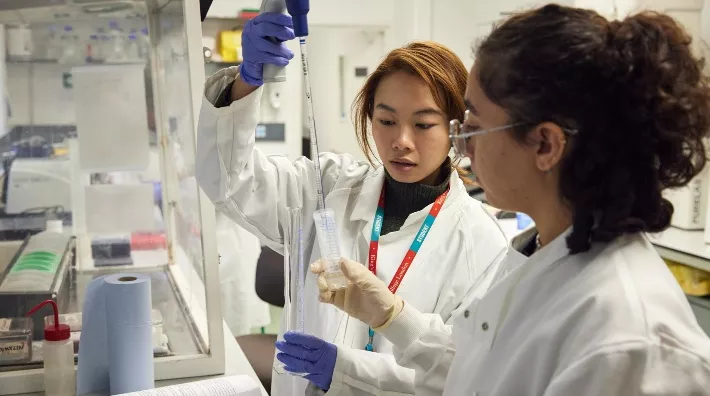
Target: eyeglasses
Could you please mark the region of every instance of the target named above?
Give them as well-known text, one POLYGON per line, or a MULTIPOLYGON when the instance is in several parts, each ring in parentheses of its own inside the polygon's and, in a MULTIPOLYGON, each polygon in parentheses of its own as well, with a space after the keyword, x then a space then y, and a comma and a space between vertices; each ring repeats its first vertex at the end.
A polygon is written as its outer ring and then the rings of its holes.
POLYGON ((515 123, 487 129, 475 129, 466 122, 470 117, 470 111, 466 109, 463 123, 459 120, 455 119, 450 121, 449 126, 449 136, 456 155, 463 158, 467 153, 467 144, 471 137, 485 134, 493 132, 506 130, 516 126, 524 125, 526 123, 515 123))
MULTIPOLYGON (((449 137, 455 153, 457 156, 462 157, 466 156, 467 152, 467 143, 472 137, 489 133, 494 132, 507 130, 511 128, 523 125, 530 124, 525 122, 514 123, 487 129, 476 129, 466 122, 471 115, 469 110, 466 110, 463 123, 459 120, 455 119, 450 121, 449 126, 449 137)), ((578 130, 572 129, 567 129, 563 128, 564 132, 570 135, 576 134, 578 130)))

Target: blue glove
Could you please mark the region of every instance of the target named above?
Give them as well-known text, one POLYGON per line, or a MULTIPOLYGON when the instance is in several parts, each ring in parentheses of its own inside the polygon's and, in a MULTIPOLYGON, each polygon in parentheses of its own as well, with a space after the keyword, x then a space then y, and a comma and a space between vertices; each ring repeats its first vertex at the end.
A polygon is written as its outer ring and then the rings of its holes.
POLYGON ((277 341, 276 346, 281 352, 277 354, 277 359, 283 363, 287 371, 298 373, 309 373, 305 378, 326 392, 331 384, 337 356, 337 347, 332 344, 315 337, 301 333, 295 332, 287 332, 284 336, 285 341, 277 341))
POLYGON ((293 52, 286 47, 283 41, 294 39, 295 37, 292 27, 292 20, 289 15, 278 13, 263 13, 252 19, 245 26, 242 33, 242 42, 243 62, 240 67, 241 79, 250 85, 259 86, 263 84, 263 64, 271 64, 281 67, 286 66, 294 56, 293 52))

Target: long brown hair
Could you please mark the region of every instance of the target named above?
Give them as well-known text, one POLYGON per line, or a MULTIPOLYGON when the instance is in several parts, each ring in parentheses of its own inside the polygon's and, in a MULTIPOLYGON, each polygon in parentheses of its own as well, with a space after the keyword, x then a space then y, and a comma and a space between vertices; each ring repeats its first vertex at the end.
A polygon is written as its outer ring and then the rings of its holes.
MULTIPOLYGON (((374 152, 368 139, 368 130, 373 116, 375 92, 382 78, 397 72, 406 72, 422 79, 429 87, 437 105, 445 113, 449 120, 454 119, 463 119, 465 110, 464 97, 467 81, 468 72, 459 57, 447 47, 432 41, 419 41, 410 43, 403 47, 391 51, 368 78, 353 103, 352 112, 358 143, 371 164, 374 164, 373 158, 374 152)), ((465 172, 457 168, 459 173, 466 182, 465 172)))

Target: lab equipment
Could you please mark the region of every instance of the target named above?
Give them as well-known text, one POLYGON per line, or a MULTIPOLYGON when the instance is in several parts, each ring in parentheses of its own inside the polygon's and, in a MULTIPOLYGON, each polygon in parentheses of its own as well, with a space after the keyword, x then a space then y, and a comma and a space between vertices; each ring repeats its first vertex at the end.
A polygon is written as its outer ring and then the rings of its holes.
MULTIPOLYGON (((235 351, 223 347, 233 337, 225 337, 220 306, 220 278, 214 236, 214 207, 197 188, 194 180, 195 130, 200 99, 192 94, 205 80, 201 48, 202 37, 196 13, 197 2, 176 0, 170 2, 137 0, 80 6, 70 1, 53 2, 51 7, 36 7, 22 0, 11 6, 0 1, 0 18, 7 21, 27 20, 38 45, 45 40, 49 26, 56 25, 61 36, 65 24, 82 39, 81 57, 72 68, 47 62, 43 51, 30 63, 7 62, 8 97, 15 100, 11 121, 23 129, 13 128, 0 143, 6 153, 20 139, 41 134, 55 151, 46 160, 46 167, 25 169, 20 161, 8 164, 3 192, 9 194, 10 210, 15 205, 17 213, 7 214, 0 207, 0 283, 23 239, 11 241, 6 223, 23 227, 23 235, 40 231, 53 209, 65 221, 64 228, 75 254, 50 290, 28 294, 0 292, 0 318, 23 316, 38 301, 54 298, 62 313, 81 313, 87 286, 94 277, 127 270, 119 267, 97 267, 92 254, 92 241, 105 242, 112 236, 129 236, 131 245, 130 258, 141 273, 151 277, 152 308, 159 308, 164 317, 162 333, 152 330, 149 346, 151 365, 162 380, 222 374, 235 351), (150 63, 117 65, 86 63, 87 43, 93 33, 111 49, 113 43, 108 34, 113 19, 126 35, 132 29, 148 28, 142 36, 153 56, 150 63), (147 229, 135 226, 119 232, 92 232, 97 198, 102 200, 112 215, 138 201, 145 202, 147 229), (26 184, 39 184, 49 187, 27 195, 28 199, 45 200, 31 206, 63 206, 63 213, 56 208, 43 212, 38 209, 23 213, 29 206, 18 194, 12 173, 29 178, 38 171, 62 174, 68 181, 65 188, 56 183, 51 189, 49 180, 25 180, 26 184), (138 188, 145 180, 119 182, 96 176, 115 170, 142 178, 150 172, 161 186, 155 203, 152 185, 148 184, 149 194, 138 188), (118 204, 107 194, 93 194, 106 184, 110 187, 127 187, 118 204), (165 227, 158 226, 153 214, 157 208, 165 227), (105 116, 119 104, 118 116, 105 116), (56 202, 66 191, 68 195, 67 203, 56 202), (146 152, 154 154, 156 172, 146 152), (124 12, 106 12, 118 6, 124 7, 124 12), (171 344, 166 356, 165 335, 171 344), (66 173, 53 168, 66 166, 66 173), (25 231, 27 222, 32 224, 31 230, 25 231), (86 109, 92 114, 76 114, 86 109)), ((30 363, 0 369, 0 395, 42 393, 40 342, 33 342, 36 351, 30 363)), ((122 237, 121 246, 108 254, 109 258, 128 253, 122 237)), ((72 332, 71 339, 76 343, 78 332, 72 332)), ((42 327, 33 333, 43 337, 42 327)), ((33 317, 35 326, 43 320, 33 317)))
POLYGON ((0 366, 26 363, 30 361, 32 354, 32 319, 24 317, 17 317, 13 318, 0 318, 0 366))
POLYGON ((671 221, 671 226, 687 230, 703 230, 706 225, 706 218, 708 202, 708 188, 710 185, 710 175, 707 169, 703 169, 700 173, 693 178, 685 187, 676 188, 663 190, 663 196, 673 205, 674 209, 671 221))
POLYGON ((89 41, 86 46, 86 62, 89 63, 98 62, 102 60, 101 47, 101 42, 99 37, 96 33, 89 36, 89 41))
MULTIPOLYGON (((288 253, 284 260, 284 295, 286 318, 286 328, 300 333, 304 333, 304 300, 305 264, 303 254, 303 245, 302 212, 300 208, 288 208, 290 229, 289 227, 288 234, 296 237, 292 239, 297 242, 288 246, 288 253), (295 310, 293 309, 294 303, 295 298, 295 310)), ((280 375, 286 374, 303 377, 308 374, 304 372, 299 373, 287 370, 285 365, 281 363, 275 362, 273 366, 275 372, 280 375)))
POLYGON ((239 70, 243 81, 254 86, 261 86, 263 82, 265 65, 272 64, 281 67, 287 66, 289 60, 293 58, 293 53, 284 45, 275 43, 274 41, 286 41, 294 38, 293 32, 289 29, 284 27, 290 24, 290 18, 286 15, 275 13, 264 13, 249 21, 244 27, 242 35, 242 54, 243 60, 239 70))
POLYGON ((70 327, 66 324, 60 323, 57 304, 52 300, 46 300, 39 304, 30 311, 29 315, 33 314, 46 305, 52 305, 54 321, 52 325, 45 326, 44 331, 44 341, 42 345, 42 352, 43 358, 45 393, 48 396, 72 396, 76 395, 76 378, 74 368, 74 356, 73 343, 70 337, 70 327))
MULTIPOLYGON (((279 66, 271 64, 265 64, 263 71, 263 79, 264 83, 279 82, 286 81, 285 66, 279 66)), ((286 10, 285 0, 262 0, 262 1, 259 13, 269 12, 270 13, 284 13, 286 10)), ((278 43, 278 38, 273 37, 271 40, 278 43)))
POLYGON ((227 30, 219 32, 216 42, 216 51, 218 60, 221 56, 221 62, 231 62, 235 63, 243 60, 242 48, 243 32, 241 29, 236 29, 232 30, 227 30))
POLYGON ((80 340, 77 390, 79 394, 108 391, 112 394, 118 394, 152 389, 154 385, 153 350, 151 306, 151 278, 144 274, 115 274, 94 279, 88 286, 82 316, 82 334, 80 340))
POLYGON ((347 287, 347 281, 340 268, 341 255, 338 240, 335 217, 335 213, 332 209, 328 208, 315 211, 313 215, 319 247, 324 265, 324 275, 330 290, 338 290, 347 287))
MULTIPOLYGON (((70 270, 74 241, 71 236, 61 233, 45 231, 27 238, 20 247, 0 278, 0 317, 16 317, 23 316, 33 307, 43 301, 52 299, 59 305, 60 310, 65 308, 68 301, 71 274, 70 270)), ((34 339, 41 339, 43 335, 43 320, 34 320, 34 339)))
POLYGON ((29 25, 24 25, 10 26, 9 25, 6 31, 7 37, 6 46, 7 44, 7 54, 10 59, 17 60, 29 60, 32 56, 33 50, 32 32, 29 25))
POLYGON ((337 347, 333 344, 313 336, 298 332, 288 332, 284 334, 284 341, 277 341, 276 348, 281 352, 277 354, 277 359, 285 365, 286 370, 298 373, 309 373, 305 378, 316 385, 323 390, 328 390, 331 384, 337 356, 337 347))
POLYGON ((9 169, 6 197, 5 213, 12 214, 18 214, 41 208, 50 208, 59 207, 66 211, 70 210, 72 206, 71 199, 71 162, 65 158, 15 158, 11 163, 9 169))
POLYGON ((111 44, 110 48, 110 52, 106 56, 106 61, 115 62, 121 62, 126 60, 126 41, 122 30, 120 29, 117 21, 111 21, 109 25, 109 40, 111 44))
MULTIPOLYGON (((153 352, 155 356, 162 356, 170 353, 168 344, 169 340, 164 330, 164 321, 161 312, 154 308, 151 313, 153 352)), ((73 345, 74 353, 77 354, 79 350, 82 327, 83 314, 80 312, 73 312, 75 313, 59 314, 59 322, 70 326, 71 338, 73 345)), ((46 316, 44 319, 44 326, 53 326, 55 319, 53 316, 46 316)))
POLYGON ((149 32, 148 28, 142 28, 140 32, 139 38, 138 40, 139 46, 140 58, 146 61, 150 59, 150 52, 151 50, 150 45, 150 41, 149 32))
POLYGON ((79 47, 78 36, 75 34, 73 26, 67 24, 64 28, 64 32, 61 37, 60 44, 62 51, 59 61, 60 63, 69 64, 84 63, 82 52, 79 47))
POLYGON ((308 33, 307 13, 309 12, 309 0, 287 0, 286 5, 289 13, 293 19, 294 33, 299 40, 304 81, 305 96, 307 105, 312 158, 315 168, 315 185, 317 192, 318 211, 314 212, 314 216, 321 254, 326 260, 328 264, 326 268, 326 277, 332 290, 343 289, 347 284, 339 267, 340 253, 337 240, 336 227, 333 210, 325 210, 323 187, 321 178, 320 153, 318 147, 315 119, 307 57, 306 37, 308 33))
POLYGON ((95 267, 101 267, 123 265, 132 265, 133 261, 131 255, 131 235, 117 235, 113 236, 97 237, 91 241, 91 251, 95 267))
POLYGON ((141 60, 140 55, 138 40, 138 36, 134 31, 128 35, 128 40, 126 44, 126 59, 129 61, 137 61, 141 60))
POLYGON ((58 60, 60 56, 59 49, 59 42, 60 36, 57 31, 57 25, 50 25, 48 29, 48 35, 46 40, 44 43, 44 56, 49 60, 58 60))

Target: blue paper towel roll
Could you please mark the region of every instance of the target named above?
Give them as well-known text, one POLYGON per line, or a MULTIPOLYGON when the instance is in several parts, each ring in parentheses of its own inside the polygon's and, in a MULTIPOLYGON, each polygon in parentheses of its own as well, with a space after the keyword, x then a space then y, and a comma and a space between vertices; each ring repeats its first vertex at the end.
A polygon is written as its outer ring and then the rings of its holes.
POLYGON ((142 274, 115 274, 94 279, 87 287, 82 320, 82 334, 80 339, 77 390, 78 395, 84 394, 109 391, 113 395, 150 389, 154 386, 150 277, 142 274))

